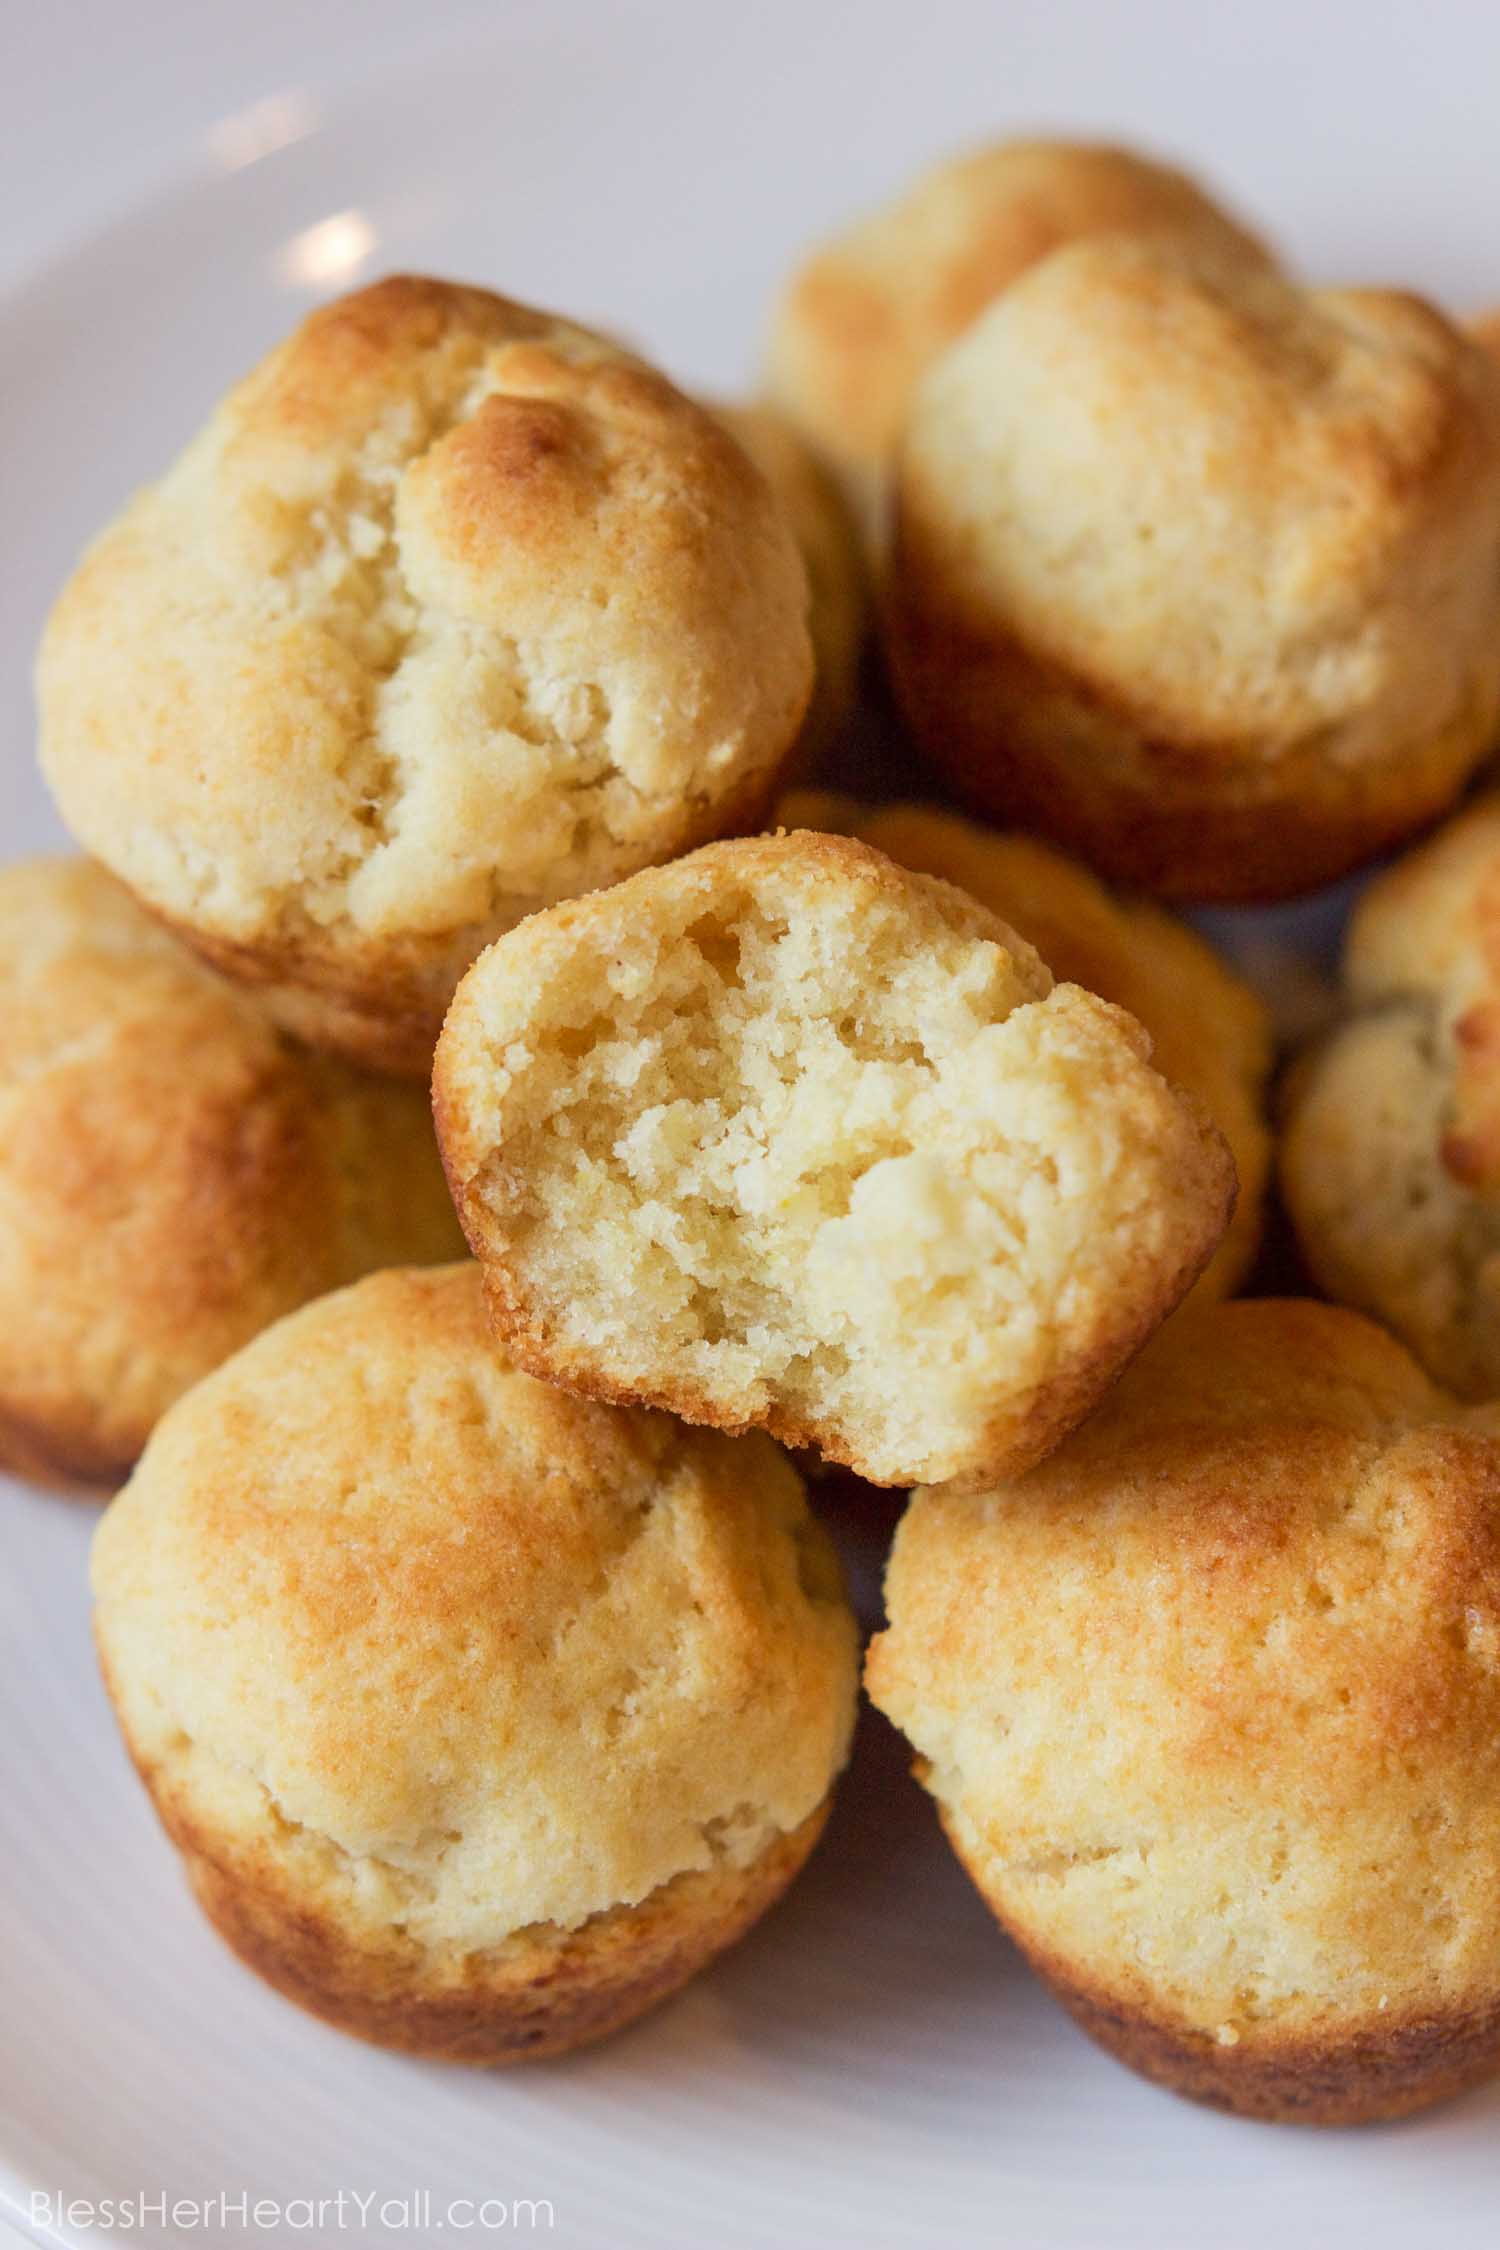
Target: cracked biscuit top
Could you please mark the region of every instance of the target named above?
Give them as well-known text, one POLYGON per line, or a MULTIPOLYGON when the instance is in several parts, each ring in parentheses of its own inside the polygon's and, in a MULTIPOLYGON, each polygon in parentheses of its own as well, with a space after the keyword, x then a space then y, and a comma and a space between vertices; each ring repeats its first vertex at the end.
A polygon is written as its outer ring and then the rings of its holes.
POLYGON ((651 369, 598 336, 480 290, 396 277, 321 309, 231 393, 181 459, 93 545, 53 610, 39 664, 43 763, 66 818, 85 844, 227 969, 283 991, 296 1028, 395 1067, 425 1070, 443 1008, 460 971, 481 945, 536 907, 607 882, 754 817, 797 733, 812 684, 805 575, 790 532, 765 483, 717 422, 651 369))
POLYGON ((1379 1316, 1400 1334, 1436 1378, 1470 1399, 1500 1397, 1500 796, 1487 794, 1368 887, 1351 923, 1343 970, 1351 1014, 1293 1079, 1281 1162, 1284 1189, 1305 1256, 1322 1288, 1379 1316))
POLYGON ((129 1743, 175 1827, 221 1860, 264 1854, 263 1880, 353 1929, 403 1928, 416 1945, 477 1951, 540 1922, 570 1927, 693 1870, 750 1862, 817 1811, 843 1762, 853 1718, 857 1646, 832 1551, 807 1510, 799 1476, 771 1441, 689 1431, 662 1416, 579 1401, 513 1371, 487 1336, 476 1268, 384 1272, 272 1328, 170 1413, 96 1537, 93 1566, 100 1650, 129 1743))
POLYGON ((1047 1973, 1111 2009, 1117 2027, 1139 2017, 1252 2053, 1292 2040, 1398 2039, 1496 2005, 1500 1922, 1500 1436, 1491 1410, 1461 1410, 1378 1328, 1346 1310, 1305 1302, 1252 1301, 1222 1306, 1163 1332, 1088 1423, 1029 1476, 973 1497, 919 1491, 898 1533, 886 1583, 889 1630, 873 1644, 867 1678, 873 1699, 915 1744, 953 1840, 994 1909, 1047 1973))

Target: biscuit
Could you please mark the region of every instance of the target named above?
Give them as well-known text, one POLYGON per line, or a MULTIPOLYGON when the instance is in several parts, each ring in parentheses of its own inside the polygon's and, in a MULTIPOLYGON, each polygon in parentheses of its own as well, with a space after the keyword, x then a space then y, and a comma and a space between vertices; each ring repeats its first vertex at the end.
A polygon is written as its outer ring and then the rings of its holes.
POLYGON ((93 1557, 97 1644, 126 1743, 208 1914, 247 1963, 291 1998, 348 2032, 416 2053, 487 2064, 560 2051, 619 2027, 677 1988, 774 1902, 812 1847, 848 1746, 855 1699, 856 1637, 834 1559, 790 1464, 768 1440, 688 1431, 668 1418, 580 1402, 514 1371, 486 1332, 478 1273, 468 1265, 380 1274, 304 1309, 267 1332, 171 1411, 97 1532, 93 1557))
POLYGON ((722 844, 531 920, 483 955, 456 994, 437 1053, 433 1095, 443 1158, 503 1347, 532 1372, 590 1394, 648 1403, 721 1428, 761 1427, 887 1486, 977 1475, 1039 1457, 1081 1416, 1206 1265, 1233 1207, 1233 1163, 1207 1116, 1150 1068, 1148 1038, 1132 1018, 1074 986, 1056 986, 1034 950, 971 898, 847 838, 798 833, 722 844))
POLYGON ((526 913, 756 820, 799 729, 812 684, 805 574, 791 534, 763 480, 717 423, 652 370, 601 338, 481 290, 397 277, 318 310, 228 397, 178 463, 95 543, 53 608, 37 673, 43 765, 64 816, 80 840, 224 971, 260 986, 294 1031, 381 1067, 425 1076, 447 998, 473 955, 526 913))
POLYGON ((1354 912, 1344 958, 1346 1020, 1296 1068, 1289 1086, 1280 1163, 1283 1191, 1309 1271, 1328 1294, 1373 1313, 1396 1331, 1436 1379, 1471 1401, 1500 1396, 1500 796, 1478 800, 1368 887, 1354 912))
POLYGON ((775 313, 767 374, 773 399, 874 514, 918 382, 927 369, 1018 276, 1058 245, 1114 230, 1186 232, 1250 263, 1266 259, 1262 247, 1182 172, 1125 149, 1096 144, 1011 139, 975 149, 932 168, 894 201, 819 249, 794 274, 775 313))
POLYGON ((312 1297, 385 1263, 449 1260, 462 1250, 421 1091, 302 1049, 278 1030, 250 997, 212 973, 153 921, 106 871, 81 859, 20 862, 0 872, 0 1464, 46 1481, 118 1483, 128 1471, 159 1417, 179 1395, 269 1323, 312 1297))
POLYGON ((917 1492, 898 1532, 887 1576, 888 1630, 871 1645, 869 1693, 911 1740, 951 1841, 997 1918, 1085 2029, 1126 2063, 1175 2090, 1251 2116, 1337 2125, 1395 2116, 1457 2091, 1500 2066, 1500 1422, 1437 1391, 1398 1344, 1354 1313, 1300 1301, 1227 1303, 1169 1326, 1084 1427, 1029 1477, 975 1495, 917 1492))
POLYGON ((903 443, 888 620, 895 688, 926 752, 980 810, 1051 836, 1113 878, 1172 897, 1237 900, 1287 897, 1344 873, 1441 812, 1492 746, 1500 717, 1500 638, 1493 627, 1500 566, 1500 367, 1434 310, 1411 297, 1369 291, 1303 292, 1275 274, 1173 242, 1113 237, 1062 248, 1019 280, 927 376, 903 443))
POLYGON ((713 410, 750 457, 782 505, 802 557, 809 585, 808 625, 815 658, 815 687, 791 767, 810 774, 844 734, 856 704, 869 607, 869 581, 858 526, 836 483, 786 418, 764 405, 717 405, 713 410))
POLYGON ((1234 1216, 1219 1248, 1192 1292, 1191 1302, 1232 1293, 1243 1281, 1259 1250, 1271 1148, 1265 1105, 1273 1042, 1268 1010, 1250 986, 1188 925, 1147 901, 1114 895, 1081 864, 1033 837, 990 830, 935 807, 910 804, 868 806, 824 792, 792 792, 776 809, 780 824, 855 835, 909 869, 953 882, 1029 940, 1058 980, 1083 986, 1135 1016, 1150 1037, 1153 1064, 1169 1082, 1190 1091, 1213 1118, 1233 1155, 1239 1187, 1234 1216))

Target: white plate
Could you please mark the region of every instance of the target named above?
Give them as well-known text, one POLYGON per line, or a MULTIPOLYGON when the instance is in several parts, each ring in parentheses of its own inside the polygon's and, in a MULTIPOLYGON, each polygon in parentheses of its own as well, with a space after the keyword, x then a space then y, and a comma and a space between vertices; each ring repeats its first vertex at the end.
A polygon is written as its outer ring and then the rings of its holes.
MULTIPOLYGON (((333 2241, 291 2198, 431 2193, 432 2221, 391 2212, 345 2231, 368 2244, 435 2240, 447 2198, 545 2199, 543 2238, 589 2250, 805 2245, 1187 2246, 1492 2244, 1500 2093, 1479 2094, 1396 2129, 1321 2135, 1238 2124, 1156 2094, 1097 2054, 1031 1984, 955 1870, 889 1731, 870 1723, 830 1838, 789 1901, 738 1953, 639 2029, 578 2060, 505 2075, 465 2075, 368 2052, 298 2015, 240 1970, 201 1924, 118 1748, 90 1659, 84 1581, 89 1510, 0 1485, 0 1943, 0 2174, 24 2222, 34 2189, 75 2198, 264 2196, 289 2207, 278 2224, 149 2223, 137 2240, 333 2241)), ((0 472, 7 545, 0 585, 0 843, 9 855, 57 838, 32 768, 26 666, 46 602, 84 536, 174 450, 215 394, 320 291, 397 264, 463 273, 627 330, 688 378, 728 388, 749 378, 766 295, 799 242, 953 140, 993 126, 1062 121, 1154 137, 1206 164, 1311 267, 1416 280, 1462 304, 1500 295, 1494 138, 1473 115, 1473 88, 1500 84, 1500 15, 1488 6, 1425 11, 1420 35, 1360 6, 1258 5, 1211 32, 1200 7, 1058 0, 1035 10, 882 2, 852 15, 782 0, 727 16, 705 4, 629 9, 572 2, 380 84, 272 100, 182 152, 172 185, 33 273, 0 316, 0 472)), ((33 2214, 36 2239, 95 2241, 80 2224, 47 2230, 33 2214)), ((858 1543, 867 1581, 879 1550, 873 1529, 858 1543)))

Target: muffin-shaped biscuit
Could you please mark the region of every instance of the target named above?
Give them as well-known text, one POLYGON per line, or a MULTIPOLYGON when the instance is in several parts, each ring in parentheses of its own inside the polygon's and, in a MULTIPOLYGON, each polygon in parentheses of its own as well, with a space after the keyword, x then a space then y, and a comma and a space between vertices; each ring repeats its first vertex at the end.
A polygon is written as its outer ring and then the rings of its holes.
POLYGON ((815 658, 815 685, 793 766, 810 772, 843 732, 855 706, 869 604, 869 581, 857 525, 836 483, 786 418, 764 406, 722 405, 714 410, 755 464, 778 499, 801 552, 809 587, 808 625, 815 658))
POLYGON ((47 1479, 117 1482, 133 1464, 157 1419, 179 1395, 270 1322, 315 1296, 385 1263, 449 1260, 462 1248, 421 1091, 305 1050, 276 1029, 250 997, 216 976, 145 915, 112 876, 86 861, 37 860, 0 871, 0 1465, 47 1479))
POLYGON ((1269 1012, 1253 990, 1189 926, 1149 902, 1114 895, 1081 864, 1042 842, 1020 834, 996 832, 933 807, 905 804, 873 807, 831 794, 807 791, 783 798, 776 815, 785 827, 814 827, 857 836, 906 867, 957 884, 1028 940, 1059 980, 1083 986, 1135 1016, 1150 1036, 1152 1062, 1168 1081, 1193 1093, 1213 1118, 1234 1157, 1239 1189, 1234 1216, 1219 1248, 1193 1291, 1193 1300, 1229 1294, 1242 1282, 1259 1248, 1271 1147, 1266 1115, 1266 1087, 1273 1052, 1269 1012))
POLYGON ((1064 248, 1025 275, 931 372, 919 393, 903 449, 890 617, 893 673, 907 713, 930 755, 980 808, 1052 835, 1109 874, 1168 895, 1231 899, 1286 897, 1342 873, 1443 809, 1493 744, 1500 707, 1500 367, 1435 311, 1410 297, 1372 292, 1302 292, 1275 274, 1170 243, 1117 237, 1064 248))
POLYGON ((640 1401, 724 1428, 763 1427, 885 1485, 981 1475, 1033 1461, 1079 1418, 1191 1284, 1218 1243, 1233 1203, 1233 1164, 1206 1116, 1149 1067, 1149 1040, 1134 1019, 1074 986, 1057 986, 1033 949, 971 898, 845 837, 792 834, 719 845, 532 920, 487 951, 459 988, 437 1053, 434 1099, 445 1163, 503 1345, 534 1373, 596 1395, 640 1401))
POLYGON ((918 381, 931 364, 1018 275, 1055 248, 1074 239, 1117 230, 1186 232, 1225 253, 1259 263, 1266 253, 1182 172, 1124 149, 1089 143, 1010 140, 969 151, 930 170, 894 201, 815 252, 795 274, 777 310, 770 347, 769 379, 776 401, 868 504, 878 496, 918 381))
POLYGON ((1500 1396, 1500 798, 1487 795, 1369 886, 1354 912, 1343 965, 1350 1016, 1292 1075, 1281 1159, 1284 1192, 1310 1271, 1328 1293, 1378 1315, 1408 1343, 1434 1377, 1470 1400, 1500 1396))
POLYGON ((1309 1303, 1261 1301, 1218 1306, 1163 1333, 1087 1425, 1030 1476, 981 1495, 918 1492, 899 1530, 887 1578, 888 1631, 873 1644, 867 1680, 875 1701, 910 1736, 951 1840, 992 1910, 1084 2027, 1122 2059, 1168 2087, 1253 2115, 1330 2124, 1391 2116, 1452 2093, 1500 2064, 1500 1425, 1435 1390, 1400 1346, 1354 1313, 1309 1303))
POLYGON ((424 1075, 452 986, 482 944, 539 905, 590 888, 754 819, 800 725, 812 682, 804 570, 779 507, 738 445, 662 377, 602 339, 480 290, 396 278, 319 310, 229 396, 188 451, 91 549, 52 612, 39 665, 43 763, 65 817, 81 840, 223 969, 264 986, 293 1029, 380 1065, 424 1075))
POLYGON ((687 1431, 667 1418, 578 1402, 507 1367, 486 1330, 477 1272, 469 1266, 381 1274, 305 1309, 268 1332, 172 1410, 97 1533, 93 1570, 100 1657, 128 1746, 205 1909, 229 1943, 278 1989, 347 2031, 416 2052, 487 2064, 561 2050, 617 2028, 675 1989, 775 1901, 815 1842, 852 1728, 857 1647, 836 1564, 789 1463, 769 1441, 687 1431))

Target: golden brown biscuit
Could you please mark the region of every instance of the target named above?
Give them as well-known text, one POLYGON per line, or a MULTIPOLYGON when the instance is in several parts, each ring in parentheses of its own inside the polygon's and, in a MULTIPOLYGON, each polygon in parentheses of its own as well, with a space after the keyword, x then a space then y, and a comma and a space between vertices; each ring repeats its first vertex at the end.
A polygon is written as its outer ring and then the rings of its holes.
POLYGON ((794 275, 777 310, 770 344, 769 379, 774 399, 874 514, 916 386, 926 370, 1004 289, 1045 254, 1073 239, 1117 230, 1186 232, 1253 263, 1265 260, 1264 249, 1181 172, 1128 150, 1097 144, 1010 139, 972 150, 932 168, 896 199, 814 253, 794 275))
POLYGON ((888 1630, 871 1646, 869 1692, 912 1741, 952 1842, 997 1917, 1085 2028, 1124 2061, 1173 2089, 1254 2116, 1326 2124, 1392 2117, 1457 2091, 1500 2063, 1500 1423, 1437 1392, 1399 1345, 1352 1312, 1269 1299, 1215 1307, 1165 1330, 1082 1430, 1030 1476, 967 1498, 931 1489, 913 1496, 887 1571, 888 1630))
POLYGON ((555 2052, 619 2027, 680 1985, 776 1899, 814 1843, 853 1725, 857 1641, 832 1554, 789 1463, 769 1441, 687 1431, 667 1418, 579 1402, 508 1368, 488 1334, 474 1268, 380 1273, 272 1328, 170 1412, 95 1538, 97 1644, 128 1747, 219 1931, 272 1984, 339 2027, 389 2046, 481 2064, 555 2052))
POLYGON ((1238 899, 1287 897, 1341 874, 1442 811, 1493 744, 1500 712, 1500 367, 1434 310, 1412 298, 1377 292, 1302 292, 1273 273, 1172 243, 1113 237, 1061 249, 1017 282, 926 378, 904 442, 889 619, 894 681, 928 754, 982 810, 1050 835, 1113 877, 1169 896, 1238 899))
POLYGON ((1470 1400, 1500 1396, 1500 797, 1489 794, 1367 887, 1351 921, 1343 965, 1349 1016, 1293 1073, 1280 1164, 1284 1192, 1310 1272, 1327 1293, 1376 1314, 1401 1336, 1435 1378, 1470 1400))
POLYGON ((385 1263, 451 1259, 462 1248, 421 1092, 302 1049, 277 1030, 252 999, 210 972, 145 915, 113 877, 86 860, 19 862, 0 871, 0 1465, 49 1480, 117 1483, 129 1470, 158 1418, 181 1393, 272 1321, 312 1297, 385 1263))
POLYGON ((718 405, 713 409, 748 454, 780 502, 801 552, 809 587, 808 625, 815 658, 816 681, 792 767, 810 774, 843 733, 855 708, 869 609, 869 581, 858 528, 837 486, 787 418, 764 405, 718 405))
POLYGON ((1038 1458, 1081 1416, 1197 1276, 1221 1237, 1235 1194, 1230 1156, 1204 1114, 1148 1066, 1148 1038, 1130 1016, 1051 976, 1030 947, 971 898, 847 838, 799 833, 723 844, 532 920, 484 954, 456 995, 438 1050, 433 1091, 443 1157, 503 1346, 534 1373, 595 1395, 652 1403, 721 1428, 763 1427, 885 1485, 970 1476, 1038 1458))
POLYGON ((650 369, 601 338, 480 290, 399 277, 320 309, 230 395, 177 464, 96 542, 53 609, 39 666, 43 764, 65 816, 82 841, 221 968, 259 986, 298 1033, 384 1067, 425 1076, 444 1007, 467 962, 495 935, 539 905, 587 889, 755 819, 798 732, 812 683, 805 575, 790 532, 765 483, 713 419, 650 369))
POLYGON ((906 804, 871 806, 812 790, 783 797, 774 816, 781 825, 855 835, 907 868, 957 884, 1029 941, 1059 980, 1083 986, 1132 1014, 1150 1035, 1153 1064, 1168 1081, 1194 1094, 1217 1124, 1233 1156, 1240 1186, 1234 1216, 1218 1250, 1192 1292, 1192 1302, 1233 1293, 1253 1263, 1260 1243, 1271 1143, 1265 1110, 1273 1041, 1268 1011, 1253 989, 1187 925, 1147 901, 1114 895, 1081 864, 1035 838, 990 830, 935 807, 906 804))

